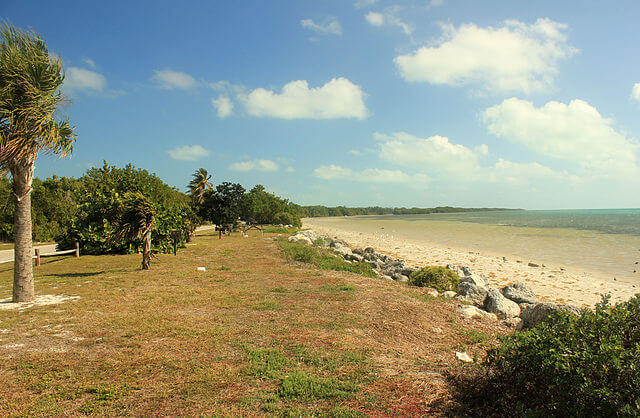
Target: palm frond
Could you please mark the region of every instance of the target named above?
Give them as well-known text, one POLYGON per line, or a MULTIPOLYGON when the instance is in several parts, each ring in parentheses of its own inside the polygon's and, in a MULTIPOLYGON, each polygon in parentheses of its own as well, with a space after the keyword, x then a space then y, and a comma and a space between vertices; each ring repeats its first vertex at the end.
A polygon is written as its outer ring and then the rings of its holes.
POLYGON ((115 225, 114 238, 119 239, 128 239, 132 241, 139 242, 143 239, 146 234, 155 227, 155 210, 152 203, 143 195, 139 192, 129 192, 124 195, 121 213, 117 220, 115 225))

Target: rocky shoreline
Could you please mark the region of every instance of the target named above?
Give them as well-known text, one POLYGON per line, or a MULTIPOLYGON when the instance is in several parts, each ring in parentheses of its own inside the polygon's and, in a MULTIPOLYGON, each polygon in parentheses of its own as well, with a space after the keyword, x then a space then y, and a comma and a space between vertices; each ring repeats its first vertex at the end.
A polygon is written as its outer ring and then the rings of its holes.
MULTIPOLYGON (((427 288, 427 293, 432 296, 453 298, 461 302, 457 309, 463 317, 503 321, 505 325, 518 329, 533 327, 558 309, 579 315, 581 309, 573 305, 539 302, 534 292, 525 283, 520 282, 500 288, 492 287, 486 277, 480 273, 472 271, 468 266, 448 264, 446 268, 456 273, 460 280, 455 291, 448 291, 441 293, 437 289, 427 288)), ((303 230, 288 238, 288 241, 329 249, 349 263, 368 263, 379 278, 405 283, 409 282, 411 274, 426 266, 409 265, 403 260, 379 253, 373 247, 361 248, 351 248, 345 241, 316 233, 312 230, 303 230)))

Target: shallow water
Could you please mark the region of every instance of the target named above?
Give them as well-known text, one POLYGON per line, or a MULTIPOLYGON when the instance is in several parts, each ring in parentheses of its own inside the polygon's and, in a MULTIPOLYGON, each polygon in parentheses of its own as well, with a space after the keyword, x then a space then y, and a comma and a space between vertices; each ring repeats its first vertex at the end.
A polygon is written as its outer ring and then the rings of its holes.
POLYGON ((395 215, 352 217, 333 219, 353 230, 364 232, 383 232, 398 238, 412 239, 440 245, 456 249, 519 259, 525 262, 544 263, 581 269, 605 278, 614 278, 634 283, 640 283, 640 259, 640 210, 599 210, 595 211, 519 211, 393 216, 395 215))

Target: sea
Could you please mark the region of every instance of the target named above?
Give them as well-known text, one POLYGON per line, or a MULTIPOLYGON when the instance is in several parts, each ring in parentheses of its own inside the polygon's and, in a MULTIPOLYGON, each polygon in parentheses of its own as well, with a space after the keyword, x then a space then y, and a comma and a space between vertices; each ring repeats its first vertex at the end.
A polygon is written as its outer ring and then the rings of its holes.
POLYGON ((529 210, 495 211, 418 215, 400 215, 364 216, 343 218, 358 230, 381 231, 400 239, 405 238, 425 241, 453 248, 499 256, 506 256, 580 269, 607 278, 614 278, 636 284, 640 283, 640 209, 600 209, 596 210, 529 210))

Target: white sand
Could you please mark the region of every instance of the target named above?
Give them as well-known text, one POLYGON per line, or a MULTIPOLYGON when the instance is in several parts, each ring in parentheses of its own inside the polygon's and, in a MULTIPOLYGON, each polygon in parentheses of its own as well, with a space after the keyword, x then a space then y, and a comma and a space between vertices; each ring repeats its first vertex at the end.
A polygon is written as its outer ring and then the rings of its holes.
POLYGON ((518 260, 509 256, 505 260, 500 256, 461 249, 454 249, 422 240, 411 239, 385 233, 383 229, 379 232, 372 232, 351 223, 335 221, 330 218, 308 218, 303 220, 305 227, 311 228, 320 234, 339 238, 349 243, 351 247, 373 247, 378 252, 405 260, 408 264, 420 266, 454 264, 467 266, 474 271, 484 274, 494 286, 503 286, 519 281, 526 283, 538 296, 540 300, 572 304, 578 306, 592 306, 601 299, 600 294, 611 293, 613 301, 627 300, 635 294, 640 292, 640 288, 629 282, 615 281, 593 272, 587 272, 583 269, 557 266, 543 261, 539 262, 540 267, 529 267, 526 259, 518 260))
POLYGON ((0 300, 0 310, 23 310, 29 308, 33 306, 40 306, 58 304, 78 299, 81 297, 77 296, 52 295, 40 295, 35 297, 34 301, 17 303, 11 302, 11 298, 0 300))

